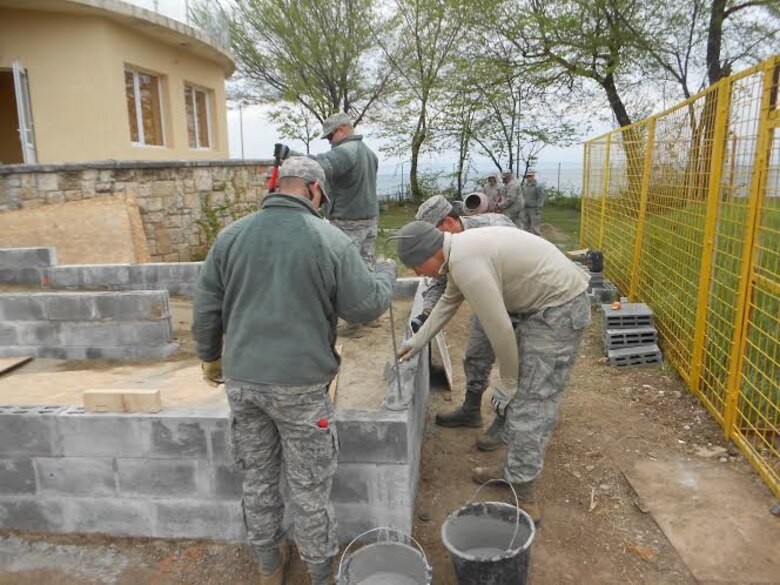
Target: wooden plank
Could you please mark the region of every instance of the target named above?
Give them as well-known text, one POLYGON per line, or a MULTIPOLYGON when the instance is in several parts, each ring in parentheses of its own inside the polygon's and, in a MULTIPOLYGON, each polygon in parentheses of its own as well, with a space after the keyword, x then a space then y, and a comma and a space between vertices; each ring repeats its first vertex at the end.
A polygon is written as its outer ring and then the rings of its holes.
POLYGON ((0 375, 7 374, 20 367, 32 360, 34 356, 25 356, 23 357, 0 358, 0 375))
POLYGON ((452 392, 453 386, 453 370, 451 358, 449 352, 444 331, 443 330, 435 336, 434 341, 436 347, 439 353, 444 368, 448 389, 452 392))
MULTIPOLYGON (((330 398, 333 405, 335 406, 336 400, 336 396, 338 384, 338 372, 329 385, 328 392, 330 398)), ((340 356, 342 356, 343 347, 343 343, 336 346, 336 353, 340 356)))
POLYGON ((90 412, 143 412, 152 413, 159 412, 162 408, 160 393, 159 389, 91 389, 83 392, 84 409, 90 412))

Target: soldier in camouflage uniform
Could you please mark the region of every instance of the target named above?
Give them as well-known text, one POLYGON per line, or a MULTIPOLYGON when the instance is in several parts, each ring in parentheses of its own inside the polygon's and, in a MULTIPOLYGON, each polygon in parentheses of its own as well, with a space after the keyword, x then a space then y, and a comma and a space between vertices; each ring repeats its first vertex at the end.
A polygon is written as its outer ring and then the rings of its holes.
POLYGON ((498 209, 511 219, 518 228, 522 229, 526 229, 525 218, 525 204, 522 190, 513 172, 507 171, 503 173, 504 191, 504 197, 498 209))
POLYGON ((216 386, 222 381, 223 360, 230 414, 230 434, 237 465, 244 473, 243 504, 247 535, 260 563, 260 585, 282 585, 290 550, 284 543, 283 520, 284 504, 279 488, 283 462, 298 550, 306 563, 314 585, 327 585, 338 545, 333 507, 329 499, 337 461, 338 439, 327 387, 338 371, 339 358, 334 349, 338 317, 360 322, 378 318, 390 304, 395 276, 395 265, 386 261, 377 263, 373 271, 368 269, 352 239, 322 219, 317 210, 326 199, 324 172, 318 163, 305 157, 291 157, 279 169, 279 189, 265 198, 260 211, 238 220, 222 231, 211 249, 199 275, 194 302, 193 332, 206 383, 216 386))
POLYGON ((550 242, 522 230, 492 227, 453 234, 439 232, 428 223, 412 222, 400 230, 398 237, 398 253, 401 260, 418 274, 435 277, 444 272, 448 275, 447 289, 417 334, 401 342, 400 357, 404 360, 424 348, 455 314, 463 300, 467 301, 483 326, 497 357, 501 379, 493 386, 491 402, 498 415, 506 417, 508 452, 503 468, 475 468, 473 480, 481 484, 493 478, 504 478, 515 487, 522 508, 538 523, 542 517, 534 487, 542 467, 544 453, 557 418, 557 414, 583 331, 590 321, 590 304, 586 293, 588 278, 550 242), (507 311, 520 317, 515 331, 507 311))
POLYGON ((490 212, 500 212, 499 206, 503 198, 503 191, 497 182, 497 177, 494 175, 489 175, 487 183, 484 188, 484 192, 490 202, 490 212))
POLYGON ((545 201, 546 195, 543 187, 537 183, 534 170, 528 170, 525 175, 522 189, 524 202, 524 222, 530 232, 536 235, 541 235, 540 227, 541 223, 541 210, 545 201))
MULTIPOLYGON (((336 113, 327 118, 323 123, 322 137, 330 142, 331 150, 322 154, 308 155, 321 164, 325 172, 331 200, 326 210, 326 216, 332 224, 340 229, 356 242, 361 255, 369 267, 373 267, 378 229, 378 214, 379 210, 376 189, 376 180, 378 165, 378 157, 363 141, 363 136, 355 133, 353 122, 346 113, 336 113)), ((284 153, 297 154, 286 149, 284 153)))
MULTIPOLYGON (((495 355, 492 347, 477 317, 472 313, 470 320, 470 331, 463 363, 466 385, 464 403, 454 412, 436 414, 436 424, 447 427, 481 427, 483 423, 481 415, 481 401, 483 393, 488 386, 495 355)), ((515 227, 512 221, 504 215, 489 213, 465 217, 460 217, 453 211, 452 206, 443 196, 437 195, 426 200, 418 209, 415 219, 432 224, 441 231, 451 233, 459 233, 465 230, 494 226, 515 227)), ((446 289, 447 277, 443 275, 433 281, 423 294, 423 313, 413 319, 413 329, 423 324, 446 289)), ((489 451, 497 449, 503 442, 504 417, 497 415, 487 431, 479 437, 476 444, 480 450, 489 451)))

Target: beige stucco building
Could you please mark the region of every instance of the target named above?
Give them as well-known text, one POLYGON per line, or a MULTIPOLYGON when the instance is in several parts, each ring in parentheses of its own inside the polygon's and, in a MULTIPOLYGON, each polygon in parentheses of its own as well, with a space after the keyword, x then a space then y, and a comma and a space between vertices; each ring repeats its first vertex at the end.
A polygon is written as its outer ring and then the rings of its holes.
POLYGON ((117 0, 0 0, 0 164, 73 162, 110 159, 123 160, 219 159, 228 157, 227 124, 224 81, 234 70, 233 56, 210 35, 179 22, 117 0))

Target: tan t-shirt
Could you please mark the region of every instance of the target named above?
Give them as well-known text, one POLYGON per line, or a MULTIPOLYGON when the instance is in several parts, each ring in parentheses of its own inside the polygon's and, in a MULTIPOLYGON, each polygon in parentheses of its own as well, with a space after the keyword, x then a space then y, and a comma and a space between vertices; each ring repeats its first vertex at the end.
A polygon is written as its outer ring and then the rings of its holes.
POLYGON ((519 364, 515 335, 508 313, 532 313, 550 307, 559 306, 573 299, 588 288, 588 279, 584 272, 576 266, 553 244, 542 238, 516 228, 502 227, 486 227, 457 234, 445 233, 443 246, 445 261, 443 269, 449 275, 447 288, 423 326, 411 340, 416 348, 421 349, 439 332, 453 316, 464 299, 468 301, 490 340, 498 361, 503 389, 511 395, 516 389, 519 364))

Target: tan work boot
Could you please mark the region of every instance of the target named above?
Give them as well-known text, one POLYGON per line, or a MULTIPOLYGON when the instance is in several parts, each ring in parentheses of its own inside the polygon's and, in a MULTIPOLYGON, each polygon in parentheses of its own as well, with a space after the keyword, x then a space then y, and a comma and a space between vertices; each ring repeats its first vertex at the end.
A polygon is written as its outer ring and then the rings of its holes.
MULTIPOLYGON (((542 517, 541 513, 541 509, 535 494, 534 481, 521 483, 513 483, 511 484, 515 491, 518 500, 519 508, 526 512, 531 518, 536 526, 540 525, 542 517)), ((482 485, 493 479, 504 479, 504 473, 502 467, 476 467, 472 472, 472 480, 476 483, 482 485)), ((510 493, 508 503, 515 505, 514 497, 510 493)), ((498 482, 493 485, 508 487, 506 483, 498 482)))
POLYGON ((258 585, 285 585, 285 578, 291 558, 290 543, 284 542, 279 547, 280 560, 277 569, 270 575, 263 575, 261 570, 261 572, 258 585))
POLYGON ((498 415, 497 414, 490 426, 477 440, 476 445, 477 449, 488 452, 493 451, 504 445, 505 443, 503 435, 504 430, 505 418, 498 415))

